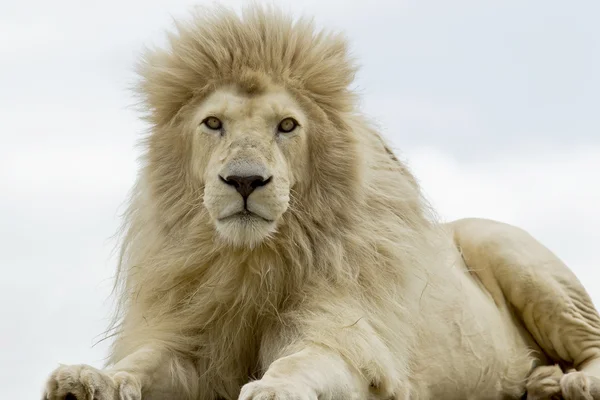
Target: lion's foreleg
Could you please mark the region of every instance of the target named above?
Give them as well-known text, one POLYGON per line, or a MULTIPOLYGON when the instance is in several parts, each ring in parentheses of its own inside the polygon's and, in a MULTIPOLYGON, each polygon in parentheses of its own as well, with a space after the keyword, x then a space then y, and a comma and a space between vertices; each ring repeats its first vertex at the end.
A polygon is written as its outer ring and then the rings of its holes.
POLYGON ((240 400, 278 399, 334 400, 407 398, 412 389, 410 381, 410 342, 401 338, 386 338, 383 327, 377 324, 378 316, 371 312, 371 317, 361 310, 365 305, 356 298, 346 296, 338 298, 334 290, 317 292, 304 303, 302 309, 286 314, 272 329, 264 332, 259 353, 261 370, 265 372, 260 380, 249 383, 242 388, 240 400))
POLYGON ((347 363, 339 353, 314 345, 309 345, 301 350, 292 354, 278 359, 271 364, 261 379, 247 384, 243 387, 240 396, 240 400, 277 399, 311 400, 322 399, 334 399, 363 400, 367 398, 369 383, 361 374, 347 363))
POLYGON ((46 385, 45 392, 45 398, 49 400, 60 400, 74 398, 81 400, 93 399, 104 400, 140 400, 143 394, 144 400, 171 398, 178 398, 185 399, 198 397, 198 385, 197 376, 194 365, 189 361, 181 358, 159 345, 148 345, 134 351, 110 367, 102 370, 86 365, 62 365, 52 373, 46 385))

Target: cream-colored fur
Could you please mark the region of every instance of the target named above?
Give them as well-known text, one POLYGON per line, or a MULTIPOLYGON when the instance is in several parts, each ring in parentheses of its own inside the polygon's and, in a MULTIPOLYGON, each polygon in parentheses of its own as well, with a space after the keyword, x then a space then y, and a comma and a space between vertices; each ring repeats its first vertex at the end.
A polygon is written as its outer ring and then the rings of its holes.
POLYGON ((294 21, 277 11, 255 7, 247 9, 241 17, 228 10, 199 10, 192 22, 179 24, 167 50, 150 50, 141 64, 139 93, 152 130, 144 142, 144 163, 127 212, 117 286, 120 302, 109 365, 101 371, 85 365, 59 367, 51 376, 45 388, 47 399, 240 399, 244 400, 387 399, 489 399, 520 398, 528 387, 530 398, 547 398, 561 394, 568 399, 600 399, 600 318, 579 282, 557 257, 520 229, 492 221, 470 219, 444 225, 437 222, 425 203, 414 178, 357 110, 356 99, 349 87, 355 71, 342 36, 315 32, 309 21, 294 21), (261 178, 245 203, 231 176, 261 178), (294 118, 299 126, 289 133, 277 128, 285 118, 294 118), (218 118, 222 125, 216 130, 205 123, 207 117, 218 118))

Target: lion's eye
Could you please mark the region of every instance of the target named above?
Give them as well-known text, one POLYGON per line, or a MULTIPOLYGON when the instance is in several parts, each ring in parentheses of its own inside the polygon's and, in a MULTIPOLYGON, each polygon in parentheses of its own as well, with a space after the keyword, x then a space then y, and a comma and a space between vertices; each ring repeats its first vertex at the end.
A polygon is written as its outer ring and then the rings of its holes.
POLYGON ((280 122, 278 126, 278 130, 279 132, 288 133, 293 131, 298 126, 298 122, 295 119, 291 118, 285 118, 280 122))
POLYGON ((203 123, 210 129, 214 130, 218 130, 222 128, 222 122, 218 118, 210 116, 203 120, 203 123))

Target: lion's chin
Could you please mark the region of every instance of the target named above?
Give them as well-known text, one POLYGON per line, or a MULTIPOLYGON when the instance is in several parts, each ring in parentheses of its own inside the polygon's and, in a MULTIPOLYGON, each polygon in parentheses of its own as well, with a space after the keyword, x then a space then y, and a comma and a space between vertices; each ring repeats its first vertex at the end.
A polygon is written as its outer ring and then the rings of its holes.
POLYGON ((244 247, 253 248, 257 246, 270 236, 276 231, 276 222, 265 218, 256 214, 248 212, 240 212, 224 218, 218 219, 215 223, 219 236, 230 244, 236 247, 244 247))

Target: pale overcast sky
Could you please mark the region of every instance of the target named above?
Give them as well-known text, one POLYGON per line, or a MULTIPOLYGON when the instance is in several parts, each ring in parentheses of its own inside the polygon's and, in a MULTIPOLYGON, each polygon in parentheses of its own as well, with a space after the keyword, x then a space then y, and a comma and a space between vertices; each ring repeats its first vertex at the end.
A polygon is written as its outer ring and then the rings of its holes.
MULTIPOLYGON (((291 10, 314 15, 319 25, 345 30, 362 67, 356 86, 363 95, 363 109, 377 120, 387 138, 414 169, 426 193, 444 219, 474 216, 499 219, 528 229, 567 262, 600 305, 600 207, 600 1, 587 1, 371 0, 310 0, 281 2, 291 10)), ((60 363, 87 363, 100 366, 108 348, 106 343, 91 347, 105 328, 110 305, 109 295, 115 262, 111 252, 124 201, 136 174, 135 140, 145 127, 130 106, 134 103, 127 89, 133 81, 133 64, 144 44, 160 43, 172 17, 183 17, 195 2, 180 0, 117 0, 90 1, 1 0, 0 5, 0 262, 0 399, 38 399, 45 376, 60 363)), ((243 1, 227 1, 239 8, 243 1)))

